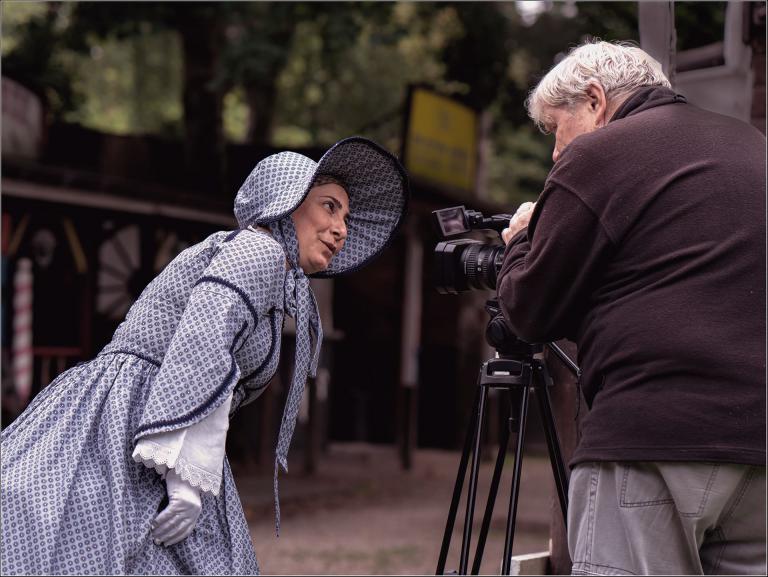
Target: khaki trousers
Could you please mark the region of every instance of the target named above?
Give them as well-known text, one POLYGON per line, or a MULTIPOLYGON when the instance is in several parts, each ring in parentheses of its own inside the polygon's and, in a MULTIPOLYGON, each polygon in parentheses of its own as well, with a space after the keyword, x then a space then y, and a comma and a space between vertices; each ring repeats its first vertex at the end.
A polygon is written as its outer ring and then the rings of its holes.
POLYGON ((766 574, 766 467, 710 463, 660 462, 595 462, 579 464, 571 473, 569 488, 568 537, 574 575, 639 575, 766 574))

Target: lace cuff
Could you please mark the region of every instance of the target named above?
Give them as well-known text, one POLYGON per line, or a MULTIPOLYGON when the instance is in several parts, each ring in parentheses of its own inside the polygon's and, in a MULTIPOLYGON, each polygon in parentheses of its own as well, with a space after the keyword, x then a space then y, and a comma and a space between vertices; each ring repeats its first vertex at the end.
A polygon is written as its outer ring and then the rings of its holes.
POLYGON ((148 435, 138 441, 132 455, 133 460, 140 463, 164 476, 168 469, 174 469, 181 478, 192 486, 217 496, 220 491, 227 430, 229 424, 228 415, 232 399, 231 394, 217 409, 204 419, 191 426, 167 432, 148 435))
POLYGON ((173 468, 180 477, 194 487, 198 488, 203 492, 207 492, 217 496, 219 495, 222 478, 221 474, 216 474, 196 466, 185 458, 180 457, 173 468))
POLYGON ((148 468, 152 468, 164 477, 165 474, 169 468, 173 468, 178 457, 178 448, 159 444, 147 439, 143 439, 137 443, 133 452, 132 457, 135 462, 144 464, 148 468))

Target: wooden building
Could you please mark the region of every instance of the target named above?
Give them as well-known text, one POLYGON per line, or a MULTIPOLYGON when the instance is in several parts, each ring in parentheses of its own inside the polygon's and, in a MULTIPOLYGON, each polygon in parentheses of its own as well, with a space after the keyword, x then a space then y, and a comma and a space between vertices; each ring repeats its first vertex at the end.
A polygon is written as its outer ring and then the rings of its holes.
MULTIPOLYGON (((237 227, 231 210, 235 192, 255 164, 276 150, 231 144, 226 155, 226 197, 214 197, 185 175, 182 143, 148 136, 114 136, 67 124, 45 125, 41 100, 21 85, 4 76, 2 205, 3 305, 3 425, 7 425, 29 400, 22 388, 26 379, 32 396, 65 369, 94 356, 104 346, 140 291, 177 253, 215 231, 237 227), (21 301, 13 280, 21 277, 21 261, 31 264, 31 306, 26 317, 13 307, 21 301)), ((482 308, 487 294, 439 295, 432 285, 432 251, 439 240, 431 221, 431 210, 462 203, 490 214, 502 209, 467 194, 414 177, 407 221, 389 248, 376 261, 361 271, 333 280, 312 280, 322 311, 326 342, 321 373, 308 389, 295 442, 308 448, 306 465, 309 470, 326 440, 355 441, 454 448, 463 436, 462 424, 466 421, 478 367, 487 350, 482 336, 487 316, 482 308)), ((266 394, 234 420, 229 442, 232 459, 270 466, 286 382, 290 373, 291 327, 287 322, 283 368, 266 394)), ((296 150, 318 160, 323 150, 296 150)))

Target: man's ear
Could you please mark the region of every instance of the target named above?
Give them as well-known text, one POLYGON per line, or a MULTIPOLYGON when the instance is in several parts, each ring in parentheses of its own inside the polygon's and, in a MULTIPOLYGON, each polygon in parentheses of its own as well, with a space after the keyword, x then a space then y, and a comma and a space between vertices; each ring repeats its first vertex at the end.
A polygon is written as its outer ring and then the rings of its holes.
POLYGON ((596 91, 591 85, 587 90, 587 94, 588 102, 590 109, 594 112, 596 112, 599 104, 598 95, 597 97, 596 91))
POLYGON ((600 126, 607 124, 607 110, 608 106, 606 94, 602 86, 598 84, 591 84, 587 87, 586 92, 590 111, 596 115, 596 124, 600 126))

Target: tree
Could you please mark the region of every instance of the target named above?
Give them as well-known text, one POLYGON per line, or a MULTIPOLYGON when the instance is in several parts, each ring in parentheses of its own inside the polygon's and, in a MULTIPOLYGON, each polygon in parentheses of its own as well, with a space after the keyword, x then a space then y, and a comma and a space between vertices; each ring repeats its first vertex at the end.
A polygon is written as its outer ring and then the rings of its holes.
POLYGON ((71 76, 61 64, 58 55, 63 46, 61 31, 61 5, 54 3, 42 5, 3 5, 3 36, 6 43, 9 39, 7 22, 16 23, 17 19, 26 19, 24 26, 24 33, 17 35, 10 43, 13 47, 3 54, 3 74, 15 79, 41 96, 51 116, 57 118, 69 111, 76 109, 82 102, 73 86, 73 80, 71 76))
POLYGON ((227 41, 223 51, 221 66, 217 75, 217 84, 227 91, 239 86, 243 89, 249 114, 246 142, 265 144, 271 141, 276 103, 280 89, 279 80, 295 49, 296 32, 307 23, 312 23, 316 38, 319 42, 320 56, 324 68, 333 74, 338 68, 339 62, 357 40, 366 20, 383 21, 391 10, 391 4, 318 2, 278 2, 274 3, 241 3, 230 5, 226 33, 227 41))
POLYGON ((224 170, 224 141, 222 129, 222 95, 213 82, 222 42, 223 20, 227 10, 227 4, 186 2, 172 3, 129 3, 125 2, 103 3, 75 3, 66 36, 70 48, 83 52, 89 51, 97 40, 113 37, 122 39, 150 34, 159 30, 172 30, 179 34, 182 48, 183 84, 182 94, 185 156, 188 181, 213 194, 220 192, 224 170))
MULTIPOLYGON (((119 125, 122 130, 184 135, 190 182, 215 192, 223 170, 224 114, 238 113, 237 121, 229 121, 244 142, 282 146, 322 146, 356 132, 380 141, 390 149, 400 150, 404 96, 409 83, 429 84, 443 93, 459 98, 490 115, 492 148, 488 166, 490 196, 503 203, 535 198, 551 165, 549 137, 537 133, 527 117, 524 105, 528 92, 560 56, 588 36, 606 39, 638 39, 636 2, 574 2, 541 4, 545 9, 534 19, 520 16, 518 2, 343 2, 45 3, 17 34, 4 56, 4 70, 45 93, 55 117, 91 119, 101 114, 100 127, 119 125), (106 71, 117 89, 112 97, 104 91, 106 71), (111 56, 110 67, 96 58, 106 47, 111 56), (105 111, 123 110, 121 118, 104 117, 105 111), (92 103, 100 99, 106 104, 98 109, 92 103), (177 57, 179 72, 172 72, 177 57)), ((720 3, 682 2, 678 36, 687 43, 715 26, 720 3)), ((3 13, 22 12, 21 4, 6 5, 3 13)))

